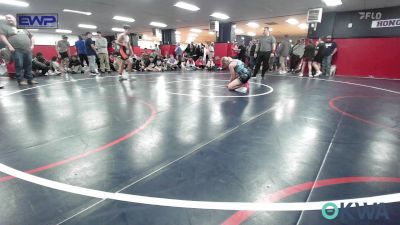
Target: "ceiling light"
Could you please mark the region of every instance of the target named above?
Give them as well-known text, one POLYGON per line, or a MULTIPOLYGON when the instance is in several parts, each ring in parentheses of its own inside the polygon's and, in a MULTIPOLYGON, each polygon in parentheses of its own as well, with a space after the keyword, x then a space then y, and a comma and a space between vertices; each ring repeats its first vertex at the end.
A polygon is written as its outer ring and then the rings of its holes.
POLYGON ((328 6, 336 6, 341 5, 343 4, 341 0, 323 0, 324 3, 328 6))
POLYGON ((260 25, 258 23, 254 22, 251 22, 247 23, 247 26, 254 28, 258 28, 260 25))
POLYGON ((187 3, 183 2, 178 2, 173 6, 188 10, 192 11, 196 11, 200 10, 200 8, 192 4, 187 3))
POLYGON ((190 43, 195 41, 195 39, 188 39, 187 38, 186 43, 190 43))
POLYGON ((124 32, 126 31, 122 28, 113 28, 110 30, 117 32, 124 32))
POLYGON ((5 20, 6 19, 5 16, 1 15, 0 16, 0 20, 5 20))
POLYGON ((39 31, 39 29, 26 29, 31 32, 35 32, 39 31))
POLYGON ((92 15, 92 13, 90 12, 79 11, 75 10, 67 9, 63 9, 64 12, 67 12, 81 14, 88 15, 92 15))
POLYGON ((243 30, 239 29, 235 29, 235 34, 242 34, 245 32, 243 30))
POLYGON ((299 21, 297 19, 293 18, 289 18, 289 19, 285 21, 290 24, 295 25, 299 24, 299 21))
POLYGON ((135 20, 135 19, 127 17, 118 16, 114 16, 113 19, 116 20, 128 22, 134 22, 135 20))
POLYGON ((248 32, 247 35, 249 36, 253 36, 253 37, 257 35, 253 32, 248 32))
POLYGON ((0 4, 4 4, 23 7, 28 7, 29 5, 29 3, 23 1, 11 0, 0 0, 0 4))
POLYGON ((93 25, 83 24, 79 24, 78 27, 82 28, 93 29, 97 29, 97 26, 93 25))
POLYGON ((210 30, 209 35, 214 35, 216 33, 212 31, 211 32, 210 30))
POLYGON ((298 25, 299 28, 303 30, 309 29, 307 28, 309 27, 308 24, 304 23, 302 23, 298 25))
POLYGON ((199 33, 203 32, 202 31, 201 29, 193 28, 189 30, 192 32, 199 33))
POLYGON ((225 20, 231 18, 227 15, 222 13, 216 12, 215 12, 209 16, 220 19, 225 20))
POLYGON ((68 33, 69 34, 73 32, 70 30, 60 29, 56 29, 56 32, 59 33, 68 33))
POLYGON ((198 37, 199 35, 195 33, 189 33, 188 36, 191 37, 198 37))
POLYGON ((97 36, 99 34, 96 32, 92 32, 92 35, 97 36))
POLYGON ((151 22, 150 25, 152 26, 159 27, 163 27, 161 28, 167 27, 167 24, 162 23, 158 22, 151 22))
POLYGON ((175 31, 175 34, 181 34, 181 32, 179 31, 175 31))

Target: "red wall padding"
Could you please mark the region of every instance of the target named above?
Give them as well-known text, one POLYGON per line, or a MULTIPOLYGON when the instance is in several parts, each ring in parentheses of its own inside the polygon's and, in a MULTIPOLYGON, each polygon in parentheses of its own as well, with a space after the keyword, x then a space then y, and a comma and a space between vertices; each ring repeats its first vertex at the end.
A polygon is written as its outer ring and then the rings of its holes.
MULTIPOLYGON (((338 45, 338 52, 334 59, 334 63, 337 67, 337 75, 356 76, 373 76, 379 78, 400 78, 400 68, 398 65, 398 61, 400 58, 400 37, 393 38, 369 38, 347 39, 335 39, 338 45)), ((232 49, 232 45, 227 43, 215 43, 215 55, 220 57, 233 55, 232 49)), ((57 54, 54 46, 48 46, 36 45, 33 51, 35 55, 38 52, 42 52, 45 58, 49 60, 57 54)), ((163 45, 160 47, 164 56, 166 51, 170 53, 174 53, 175 45, 163 45)), ((144 50, 134 46, 134 54, 140 55, 144 50)), ((71 53, 76 54, 75 47, 71 47, 71 53)), ((149 50, 151 53, 153 50, 149 50)))
MULTIPOLYGON (((135 55, 140 56, 141 56, 144 51, 144 49, 142 49, 138 46, 133 46, 133 51, 135 55)), ((155 50, 151 49, 148 49, 147 51, 149 54, 153 52, 155 50)))
POLYGON ((337 39, 333 40, 338 44, 338 52, 334 59, 334 63, 337 67, 337 75, 356 76, 373 76, 379 78, 400 78, 400 68, 399 64, 400 54, 400 37, 394 38, 370 38, 348 39, 337 39))
POLYGON ((221 58, 225 56, 228 56, 228 52, 229 44, 227 43, 215 43, 214 48, 214 55, 215 57, 218 56, 221 58))
POLYGON ((166 56, 165 55, 167 52, 169 57, 170 53, 171 54, 175 55, 175 51, 176 45, 160 45, 161 52, 162 56, 166 56))
POLYGON ((140 56, 142 53, 142 51, 140 47, 138 46, 133 46, 133 51, 135 55, 140 56))

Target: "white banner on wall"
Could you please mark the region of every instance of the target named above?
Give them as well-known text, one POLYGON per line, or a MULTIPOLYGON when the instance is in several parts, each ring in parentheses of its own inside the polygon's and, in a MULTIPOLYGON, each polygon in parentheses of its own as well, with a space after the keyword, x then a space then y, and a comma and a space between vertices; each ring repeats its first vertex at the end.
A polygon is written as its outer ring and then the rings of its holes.
POLYGON ((372 21, 372 23, 371 28, 385 28, 396 27, 400 27, 400 18, 396 19, 380 20, 372 21))

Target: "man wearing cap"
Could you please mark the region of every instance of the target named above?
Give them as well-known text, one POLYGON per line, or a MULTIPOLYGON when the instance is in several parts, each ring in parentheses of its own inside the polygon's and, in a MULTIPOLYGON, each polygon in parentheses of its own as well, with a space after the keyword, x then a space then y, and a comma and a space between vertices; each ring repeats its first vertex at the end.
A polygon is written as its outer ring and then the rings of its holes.
POLYGON ((324 71, 324 75, 326 76, 330 76, 331 74, 331 69, 332 57, 336 54, 337 50, 337 46, 336 42, 332 41, 332 36, 328 35, 326 38, 325 43, 324 58, 322 64, 323 69, 324 71))
POLYGON ((262 69, 262 78, 264 78, 265 74, 269 67, 269 61, 270 57, 274 55, 276 50, 276 41, 275 37, 270 34, 269 26, 264 28, 263 36, 260 38, 259 43, 256 48, 257 58, 257 60, 255 68, 253 75, 253 77, 256 77, 259 71, 262 63, 263 68, 262 69))
POLYGON ((57 42, 56 49, 58 56, 59 59, 61 59, 61 63, 62 65, 60 68, 61 72, 65 73, 68 70, 65 68, 68 68, 70 52, 70 44, 68 41, 68 37, 65 35, 63 35, 61 40, 57 42))
POLYGON ((15 63, 16 75, 17 81, 19 85, 35 84, 39 83, 33 80, 32 71, 32 51, 34 44, 33 37, 30 32, 24 29, 18 29, 15 16, 10 15, 5 15, 6 23, 0 26, 0 41, 5 44, 8 49, 12 54, 12 58, 15 63), (27 80, 26 82, 24 78, 27 80))

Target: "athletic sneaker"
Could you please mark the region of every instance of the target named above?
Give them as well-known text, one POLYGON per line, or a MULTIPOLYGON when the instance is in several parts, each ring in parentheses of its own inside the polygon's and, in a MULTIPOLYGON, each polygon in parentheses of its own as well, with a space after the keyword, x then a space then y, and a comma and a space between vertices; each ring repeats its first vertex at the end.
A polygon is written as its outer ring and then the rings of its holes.
POLYGON ((312 74, 308 74, 308 77, 313 78, 313 75, 312 74))
POLYGON ((300 74, 297 76, 302 77, 304 76, 303 73, 298 73, 300 74))
POLYGON ((314 77, 318 77, 323 73, 320 71, 318 72, 314 75, 314 77))
POLYGON ((29 83, 28 84, 32 85, 36 84, 40 84, 35 80, 31 80, 27 82, 29 83))
POLYGON ((96 76, 100 74, 96 71, 91 71, 90 74, 90 76, 96 76))
POLYGON ((19 86, 27 86, 28 85, 27 81, 22 81, 18 82, 19 86))

